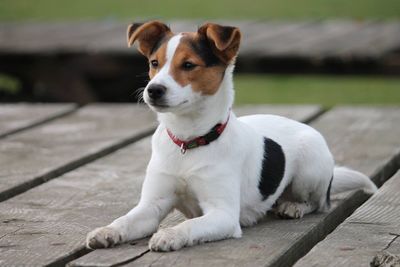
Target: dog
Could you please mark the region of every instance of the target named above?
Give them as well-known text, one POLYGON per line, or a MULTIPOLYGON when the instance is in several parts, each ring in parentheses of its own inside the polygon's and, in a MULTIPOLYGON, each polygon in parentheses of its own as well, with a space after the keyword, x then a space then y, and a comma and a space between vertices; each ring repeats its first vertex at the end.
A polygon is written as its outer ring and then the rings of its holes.
POLYGON ((361 189, 370 195, 378 189, 365 174, 343 167, 335 167, 334 160, 326 142, 319 132, 307 125, 283 117, 271 115, 254 115, 237 118, 232 110, 234 91, 232 77, 242 35, 238 28, 210 23, 201 26, 197 32, 173 33, 168 26, 158 21, 151 21, 143 24, 133 24, 128 27, 127 36, 129 47, 138 42, 138 51, 148 58, 150 80, 143 92, 144 101, 158 115, 159 125, 152 138, 152 155, 148 165, 139 203, 136 207, 107 226, 96 229, 89 233, 86 240, 86 246, 91 249, 107 247, 152 235, 148 247, 153 251, 171 251, 199 243, 241 237, 242 233, 241 227, 252 226, 269 211, 273 210, 280 216, 286 218, 300 218, 309 213, 328 210, 330 205, 330 193, 337 193, 349 190, 361 189), (158 230, 160 223, 175 208, 184 214, 187 220, 173 227, 158 230))

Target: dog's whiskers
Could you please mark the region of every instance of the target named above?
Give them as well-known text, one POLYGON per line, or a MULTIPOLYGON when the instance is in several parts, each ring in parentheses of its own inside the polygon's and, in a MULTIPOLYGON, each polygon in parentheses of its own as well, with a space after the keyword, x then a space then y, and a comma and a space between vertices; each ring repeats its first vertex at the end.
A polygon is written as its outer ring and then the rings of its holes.
POLYGON ((134 94, 134 96, 137 100, 137 103, 143 103, 143 94, 145 87, 140 87, 132 93, 132 97, 134 94))

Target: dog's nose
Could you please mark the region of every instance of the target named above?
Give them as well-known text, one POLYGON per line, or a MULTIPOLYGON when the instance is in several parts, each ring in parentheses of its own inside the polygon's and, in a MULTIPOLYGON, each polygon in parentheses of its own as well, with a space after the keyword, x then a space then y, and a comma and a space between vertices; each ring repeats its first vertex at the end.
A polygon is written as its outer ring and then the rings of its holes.
POLYGON ((152 84, 147 88, 148 96, 153 100, 157 100, 161 98, 165 93, 167 89, 165 86, 158 84, 152 84))

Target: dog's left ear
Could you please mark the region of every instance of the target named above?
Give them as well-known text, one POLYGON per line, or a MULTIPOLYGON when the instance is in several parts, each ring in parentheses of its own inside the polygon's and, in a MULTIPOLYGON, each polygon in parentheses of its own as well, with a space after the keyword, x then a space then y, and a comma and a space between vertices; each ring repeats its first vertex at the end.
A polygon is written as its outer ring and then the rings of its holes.
POLYGON ((241 33, 239 29, 235 27, 223 26, 216 24, 211 23, 207 23, 198 29, 198 34, 207 38, 211 45, 215 54, 225 63, 228 64, 234 60, 238 53, 241 37, 241 33))

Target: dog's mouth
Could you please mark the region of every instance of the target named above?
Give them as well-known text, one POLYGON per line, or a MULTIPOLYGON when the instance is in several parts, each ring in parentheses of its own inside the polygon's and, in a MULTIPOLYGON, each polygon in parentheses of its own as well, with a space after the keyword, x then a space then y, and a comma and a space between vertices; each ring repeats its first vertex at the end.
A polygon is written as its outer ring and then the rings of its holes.
POLYGON ((147 101, 147 104, 151 107, 159 109, 163 109, 168 108, 171 106, 167 104, 163 99, 155 100, 149 99, 151 100, 147 101))
POLYGON ((170 106, 166 104, 158 103, 150 103, 150 105, 156 108, 164 109, 165 108, 169 108, 170 106))
POLYGON ((185 100, 176 105, 172 106, 162 102, 153 102, 153 101, 149 103, 149 105, 158 111, 164 111, 168 109, 175 108, 177 108, 183 105, 189 101, 187 100, 185 100))

